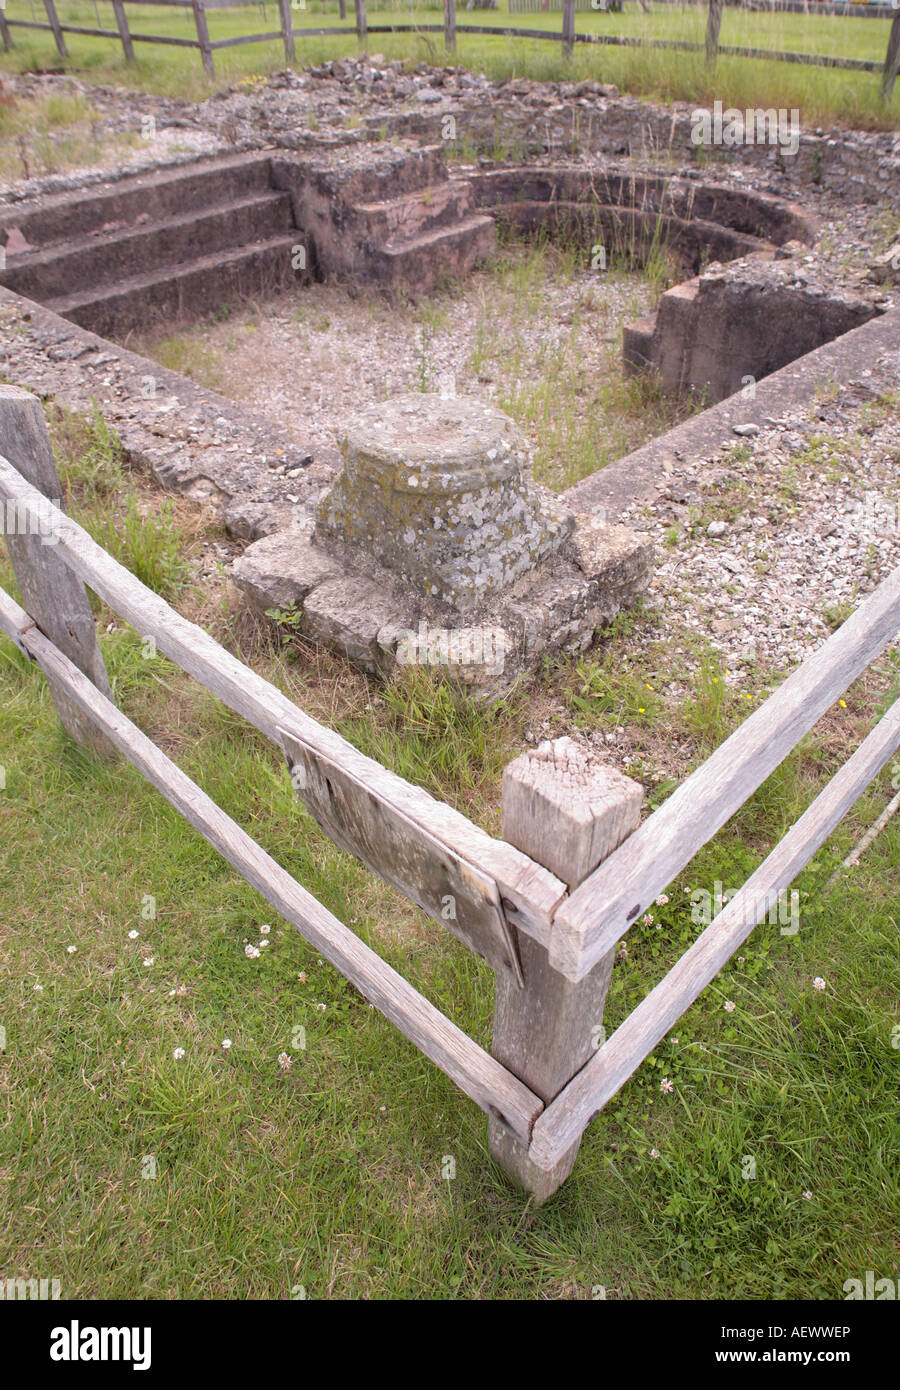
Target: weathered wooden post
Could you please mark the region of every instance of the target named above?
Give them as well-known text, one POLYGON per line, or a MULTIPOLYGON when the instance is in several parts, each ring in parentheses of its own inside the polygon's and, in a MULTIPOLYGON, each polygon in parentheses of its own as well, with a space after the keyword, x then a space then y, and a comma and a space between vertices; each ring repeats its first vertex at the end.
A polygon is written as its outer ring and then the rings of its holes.
POLYGON ((358 40, 361 44, 366 42, 367 33, 366 0, 355 0, 356 22, 358 40))
POLYGON ((278 0, 281 20, 281 29, 285 52, 286 62, 293 62, 295 58, 295 47, 291 6, 291 0, 278 0))
POLYGON ((575 0, 563 0, 563 30, 562 34, 563 54, 564 58, 571 59, 573 54, 575 27, 575 0))
POLYGON ((341 20, 346 20, 346 0, 339 0, 339 16, 341 20))
MULTIPOLYGON (((0 504, 0 515, 5 515, 4 534, 24 606, 40 630, 109 698, 111 694, 85 586, 55 551, 51 527, 43 525, 41 517, 23 516, 14 503, 0 504)), ((61 490, 40 399, 19 387, 1 385, 0 390, 0 453, 44 496, 61 508, 61 490)), ((102 752, 111 752, 113 748, 62 689, 51 683, 51 692, 63 726, 77 742, 102 752)))
POLYGON ((0 4, 0 37, 2 37, 5 49, 9 50, 14 46, 7 22, 5 16, 4 4, 0 4))
POLYGON ((900 62, 900 8, 891 25, 882 82, 881 97, 883 102, 887 103, 891 100, 900 62))
POLYGON ((44 0, 44 5, 58 51, 61 57, 67 57, 68 53, 66 43, 55 7, 54 0, 44 0))
MULTIPOLYGON (((639 824, 643 793, 640 785, 597 760, 567 737, 524 753, 505 768, 502 789, 503 837, 575 889, 639 824)), ((518 941, 525 988, 497 972, 492 1054, 546 1102, 552 1100, 584 1065, 603 1039, 603 1012, 613 964, 613 950, 582 980, 575 984, 550 967, 546 949, 520 931, 518 941)), ((580 1138, 550 1172, 535 1167, 524 1145, 494 1119, 489 1120, 490 1153, 504 1170, 541 1202, 553 1194, 573 1169, 580 1138)))
POLYGON ((191 0, 200 51, 205 72, 212 79, 215 75, 214 64, 203 0, 191 0))
POLYGON ((711 65, 716 63, 718 51, 719 34, 722 15, 723 0, 709 0, 709 4, 706 33, 706 62, 711 65))
POLYGON ((456 0, 444 0, 444 28, 445 46, 450 51, 455 51, 456 45, 456 0))
POLYGON ((125 60, 128 65, 133 65, 135 61, 135 55, 125 10, 123 0, 112 0, 113 8, 118 30, 123 47, 125 60))

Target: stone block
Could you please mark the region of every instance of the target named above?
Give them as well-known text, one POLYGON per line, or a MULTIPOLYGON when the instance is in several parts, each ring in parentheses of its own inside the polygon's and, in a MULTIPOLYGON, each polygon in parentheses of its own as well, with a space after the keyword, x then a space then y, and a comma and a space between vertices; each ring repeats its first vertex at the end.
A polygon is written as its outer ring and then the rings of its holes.
POLYGON ((254 542, 232 565, 230 576, 235 584, 264 611, 275 608, 283 609, 293 605, 300 606, 311 591, 338 572, 337 563, 312 544, 312 521, 308 520, 254 542))

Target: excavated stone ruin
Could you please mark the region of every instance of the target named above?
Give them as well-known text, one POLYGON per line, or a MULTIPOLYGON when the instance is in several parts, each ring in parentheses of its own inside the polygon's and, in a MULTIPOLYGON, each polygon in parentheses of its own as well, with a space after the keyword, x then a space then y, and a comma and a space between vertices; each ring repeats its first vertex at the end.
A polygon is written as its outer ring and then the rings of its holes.
MULTIPOLYGON (((547 129, 546 157, 499 167, 490 161, 448 169, 442 145, 415 143, 432 118, 416 114, 391 133, 393 143, 265 149, 189 162, 0 204, 1 308, 32 323, 29 332, 59 340, 58 352, 99 368, 120 350, 85 331, 120 338, 158 323, 195 320, 244 297, 261 298, 319 278, 419 295, 467 274, 494 250, 498 228, 572 242, 639 266, 661 249, 686 280, 663 295, 656 315, 625 328, 624 370, 654 372, 666 390, 699 392, 716 402, 866 323, 886 307, 877 284, 846 286, 817 274, 815 218, 792 201, 689 168, 674 174, 616 157, 632 147, 610 127, 586 157, 547 129)), ((167 484, 219 502, 230 532, 253 540, 231 569, 234 582, 265 612, 289 610, 298 630, 378 675, 412 663, 441 667, 477 694, 498 694, 549 652, 581 650, 649 581, 650 547, 638 534, 565 504, 530 481, 527 447, 515 424, 490 403, 455 396, 415 394, 361 409, 340 437, 344 469, 334 478, 332 460, 293 459, 289 441, 269 439, 285 470, 290 462, 290 496, 275 474, 243 460, 190 462, 175 445, 154 471, 167 484)), ((223 430, 227 403, 196 390, 194 415, 223 430)), ((597 477, 572 490, 573 507, 592 505, 597 477)), ((117 373, 140 376, 143 360, 122 352, 117 373)), ((872 280, 886 283, 897 271, 891 253, 872 280)), ((618 498, 609 469, 608 495, 618 498)))
POLYGON ((649 579, 649 547, 624 527, 606 525, 597 517, 572 515, 554 495, 528 481, 526 444, 515 424, 493 405, 462 397, 412 393, 363 410, 346 426, 341 439, 345 468, 317 506, 315 519, 252 544, 232 568, 232 578, 262 608, 294 607, 294 624, 312 639, 328 644, 371 671, 386 674, 399 664, 438 666, 478 694, 497 694, 547 652, 585 648, 597 627, 637 597, 649 579))

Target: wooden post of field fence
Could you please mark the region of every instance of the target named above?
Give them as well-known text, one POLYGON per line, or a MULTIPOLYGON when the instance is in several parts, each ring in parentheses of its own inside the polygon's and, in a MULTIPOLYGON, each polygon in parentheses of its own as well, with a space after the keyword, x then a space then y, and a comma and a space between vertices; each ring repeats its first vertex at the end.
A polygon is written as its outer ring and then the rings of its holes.
MULTIPOLYGON (((502 792, 503 838, 561 878, 572 891, 638 827, 643 795, 640 785, 599 761, 566 737, 524 753, 504 769, 502 792)), ((550 967, 547 949, 521 931, 517 936, 525 988, 497 972, 492 1054, 548 1104, 564 1088, 604 1040, 603 1013, 615 954, 611 950, 584 979, 575 984, 550 967)), ((552 1195, 572 1170, 581 1140, 576 1141, 550 1172, 539 1169, 528 1156, 527 1148, 497 1120, 489 1119, 490 1152, 504 1171, 541 1201, 552 1195)))
POLYGON ((293 31, 291 0, 279 0, 279 6, 281 21, 281 28, 286 61, 293 62, 295 58, 295 45, 293 31))
POLYGON ((0 5, 0 37, 2 37, 5 49, 9 50, 14 46, 12 40, 5 16, 5 0, 0 5))
MULTIPOLYGON (((12 503, 0 508, 5 517, 4 534, 24 606, 39 628, 109 699, 111 691, 97 639, 93 616, 85 587, 55 550, 51 525, 44 525, 41 517, 25 515, 12 503)), ((0 385, 0 454, 56 506, 62 506, 60 485, 41 403, 38 397, 18 387, 0 385)), ((74 740, 101 752, 111 753, 113 747, 61 688, 51 683, 51 692, 62 723, 74 740)))
POLYGON ((58 52, 63 58, 68 56, 67 48, 53 0, 44 0, 44 5, 53 34, 58 52))
POLYGON ((574 47, 575 21, 575 0, 563 0, 563 24, 562 41, 564 58, 571 59, 574 47))
POLYGON ((360 43, 365 43, 367 34, 366 0, 355 0, 357 36, 360 43))
POLYGON ((202 0, 191 0, 198 40, 198 45, 200 49, 204 70, 210 78, 214 77, 215 73, 204 4, 202 0))
POLYGON ((715 64, 718 52, 719 36, 722 14, 723 0, 709 0, 706 34, 706 63, 715 64))
POLYGON ((346 20, 346 0, 339 0, 339 16, 341 20, 346 20))
POLYGON ((133 65, 135 61, 135 55, 125 10, 123 0, 112 0, 113 8, 118 29, 123 48, 125 60, 128 65, 133 65))
POLYGON ((450 51, 455 51, 456 45, 456 0, 444 0, 444 28, 445 46, 450 51))
POLYGON ((888 103, 892 98, 895 82, 900 64, 900 9, 898 9, 891 26, 882 81, 881 95, 883 102, 888 103))

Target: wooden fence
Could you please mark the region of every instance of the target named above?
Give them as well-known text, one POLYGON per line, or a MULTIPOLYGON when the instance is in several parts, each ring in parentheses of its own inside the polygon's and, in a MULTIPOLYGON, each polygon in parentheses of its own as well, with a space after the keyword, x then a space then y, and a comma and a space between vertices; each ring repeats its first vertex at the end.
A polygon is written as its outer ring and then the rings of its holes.
POLYGON ((900 634, 900 568, 642 825, 640 785, 589 758, 567 739, 528 751, 507 767, 503 780, 503 839, 495 839, 460 814, 365 756, 314 719, 143 585, 49 499, 61 494, 40 401, 19 387, 0 387, 0 491, 7 543, 25 608, 0 589, 0 629, 44 670, 63 725, 75 739, 101 753, 122 753, 270 904, 489 1115, 490 1151, 506 1172, 543 1201, 571 1172, 584 1129, 715 976, 812 856, 900 745, 900 700, 896 701, 853 755, 710 926, 606 1042, 601 1022, 616 946, 632 923, 754 791, 880 651, 900 634), (489 962, 497 978, 492 1054, 479 1047, 292 878, 113 705, 84 583, 137 631, 283 750, 296 794, 326 832, 489 962))
MULTIPOLYGON (((456 24, 456 0, 444 0, 444 24, 420 25, 407 23, 367 24, 366 0, 355 0, 355 26, 293 28, 291 0, 277 0, 280 22, 277 30, 216 40, 210 38, 205 12, 246 6, 247 0, 111 0, 117 28, 113 30, 61 24, 53 0, 42 0, 49 23, 8 18, 5 1, 0 6, 0 35, 7 50, 12 47, 11 28, 52 31, 60 57, 68 57, 64 34, 69 33, 121 40, 126 63, 135 62, 134 43, 159 43, 199 49, 207 76, 215 76, 213 51, 251 43, 282 40, 287 62, 295 61, 295 38, 356 34, 359 44, 365 43, 368 33, 443 33, 447 51, 455 51, 457 33, 520 38, 561 43, 565 58, 571 57, 575 43, 651 48, 705 53, 707 62, 713 64, 719 54, 882 74, 882 98, 886 102, 891 99, 900 61, 900 10, 891 9, 894 17, 884 62, 718 44, 718 37, 724 0, 709 0, 706 42, 646 39, 589 32, 575 33, 576 0, 562 0, 562 32, 508 26, 456 24), (192 10, 197 39, 133 33, 129 28, 125 6, 136 2, 192 10)), ((340 0, 340 18, 346 18, 346 0, 340 0)))

